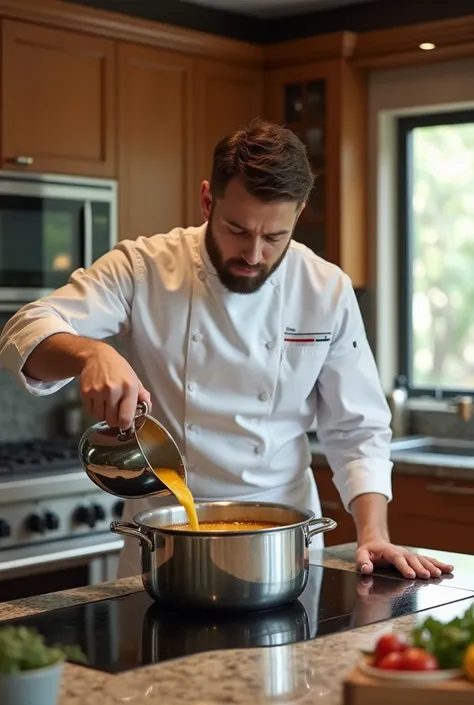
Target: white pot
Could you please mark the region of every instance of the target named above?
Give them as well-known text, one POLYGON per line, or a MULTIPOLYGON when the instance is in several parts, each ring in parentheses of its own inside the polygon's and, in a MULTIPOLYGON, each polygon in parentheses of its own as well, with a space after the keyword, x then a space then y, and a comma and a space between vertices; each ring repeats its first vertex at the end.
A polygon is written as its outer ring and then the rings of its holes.
POLYGON ((35 670, 24 671, 12 674, 0 674, 0 705, 57 705, 59 697, 62 675, 65 663, 61 661, 51 666, 35 670))

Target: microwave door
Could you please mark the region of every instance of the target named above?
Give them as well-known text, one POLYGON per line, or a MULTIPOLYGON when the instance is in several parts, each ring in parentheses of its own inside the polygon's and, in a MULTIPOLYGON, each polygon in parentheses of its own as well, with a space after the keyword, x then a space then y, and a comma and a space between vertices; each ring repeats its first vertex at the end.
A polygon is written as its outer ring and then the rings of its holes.
POLYGON ((35 300, 66 284, 72 272, 85 264, 87 252, 87 224, 89 215, 87 207, 83 201, 61 198, 51 198, 32 196, 21 196, 2 194, 0 198, 0 306, 15 302, 23 303, 35 300))

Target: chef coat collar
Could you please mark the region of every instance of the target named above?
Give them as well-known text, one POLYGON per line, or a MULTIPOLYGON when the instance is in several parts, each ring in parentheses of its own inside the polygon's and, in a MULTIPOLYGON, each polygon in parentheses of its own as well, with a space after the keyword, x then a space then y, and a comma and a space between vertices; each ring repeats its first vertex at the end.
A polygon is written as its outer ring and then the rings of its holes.
POLYGON ((199 236, 199 251, 201 260, 207 272, 217 277, 218 276, 214 266, 212 263, 208 253, 205 241, 208 223, 206 222, 202 227, 199 236))

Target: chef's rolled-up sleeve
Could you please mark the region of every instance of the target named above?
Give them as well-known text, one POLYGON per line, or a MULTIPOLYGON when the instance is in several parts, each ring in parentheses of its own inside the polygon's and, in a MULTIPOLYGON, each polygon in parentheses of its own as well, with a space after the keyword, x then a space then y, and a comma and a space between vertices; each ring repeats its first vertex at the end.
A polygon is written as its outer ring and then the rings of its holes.
POLYGON ((333 472, 333 480, 346 510, 350 512, 350 503, 358 496, 368 493, 383 494, 390 502, 392 498, 390 447, 392 435, 390 424, 391 415, 381 384, 378 371, 367 337, 357 299, 349 278, 344 275, 337 298, 336 326, 333 332, 328 354, 316 384, 318 403, 318 438, 321 442, 329 464, 333 472))
POLYGON ((86 270, 80 268, 71 275, 68 283, 51 294, 26 305, 7 321, 0 337, 0 364, 12 372, 23 387, 36 396, 52 394, 70 382, 72 378, 51 382, 44 382, 27 377, 22 370, 29 356, 40 343, 52 335, 60 333, 67 333, 99 340, 123 333, 129 328, 131 309, 136 281, 135 254, 132 242, 124 241, 100 258, 86 270))

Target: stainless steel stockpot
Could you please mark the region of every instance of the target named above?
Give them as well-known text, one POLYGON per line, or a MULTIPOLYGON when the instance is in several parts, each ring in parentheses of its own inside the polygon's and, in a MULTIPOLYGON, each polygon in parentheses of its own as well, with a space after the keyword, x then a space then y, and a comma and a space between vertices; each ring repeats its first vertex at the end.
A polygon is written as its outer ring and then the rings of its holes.
POLYGON ((263 502, 223 502, 196 503, 199 522, 270 522, 279 525, 273 528, 230 531, 194 531, 165 528, 170 525, 187 523, 185 509, 179 505, 162 507, 142 512, 134 516, 134 523, 116 521, 111 524, 112 532, 139 539, 141 546, 142 578, 145 589, 155 601, 196 608, 213 608, 237 610, 255 610, 273 608, 298 598, 306 586, 309 572, 309 548, 313 535, 336 529, 337 523, 329 518, 316 518, 312 511, 302 511, 287 505, 263 502))

